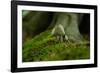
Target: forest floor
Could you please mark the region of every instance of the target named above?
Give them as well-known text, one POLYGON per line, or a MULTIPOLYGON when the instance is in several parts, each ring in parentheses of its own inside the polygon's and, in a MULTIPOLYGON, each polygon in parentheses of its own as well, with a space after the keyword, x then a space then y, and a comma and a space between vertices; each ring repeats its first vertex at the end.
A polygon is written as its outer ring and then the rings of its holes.
POLYGON ((90 48, 89 41, 84 40, 83 43, 77 44, 78 43, 68 42, 59 42, 51 35, 50 31, 46 31, 44 32, 43 32, 36 36, 32 39, 26 41, 23 45, 22 52, 22 56, 23 62, 27 62, 42 61, 50 61, 65 60, 76 60, 85 59, 89 59, 90 57, 90 48))

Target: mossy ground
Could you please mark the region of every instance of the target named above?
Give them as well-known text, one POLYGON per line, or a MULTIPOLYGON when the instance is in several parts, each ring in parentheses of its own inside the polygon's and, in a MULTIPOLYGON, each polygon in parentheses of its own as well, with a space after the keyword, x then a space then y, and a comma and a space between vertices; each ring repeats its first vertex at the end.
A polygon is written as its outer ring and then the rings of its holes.
POLYGON ((71 42, 60 42, 55 39, 55 37, 53 37, 50 33, 50 31, 46 31, 38 35, 32 39, 26 41, 23 45, 22 52, 22 56, 23 62, 27 62, 42 61, 49 61, 64 60, 74 60, 85 59, 89 59, 90 57, 90 49, 89 45, 80 43, 80 44, 75 43, 71 42))

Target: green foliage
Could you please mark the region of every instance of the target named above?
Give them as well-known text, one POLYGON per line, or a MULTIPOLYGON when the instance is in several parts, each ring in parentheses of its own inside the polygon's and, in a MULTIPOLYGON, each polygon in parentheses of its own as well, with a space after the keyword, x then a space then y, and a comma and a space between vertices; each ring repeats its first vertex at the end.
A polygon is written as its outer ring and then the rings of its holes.
POLYGON ((70 42, 62 42, 56 41, 55 37, 54 37, 51 35, 50 34, 51 31, 48 31, 44 32, 38 35, 32 39, 27 41, 23 44, 23 48, 22 52, 23 62, 39 61, 47 61, 62 60, 69 60, 84 59, 89 59, 90 57, 90 50, 88 45, 84 44, 80 43, 82 44, 78 44, 70 42))

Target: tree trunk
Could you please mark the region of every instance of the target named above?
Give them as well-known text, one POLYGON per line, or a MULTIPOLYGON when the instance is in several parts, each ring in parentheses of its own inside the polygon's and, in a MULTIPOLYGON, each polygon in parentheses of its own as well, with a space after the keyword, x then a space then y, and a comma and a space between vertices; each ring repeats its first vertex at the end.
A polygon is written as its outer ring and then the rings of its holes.
MULTIPOLYGON (((53 20, 49 28, 56 28, 57 26, 58 24, 58 26, 61 25, 62 25, 65 32, 65 34, 68 38, 68 39, 73 41, 76 42, 81 42, 82 38, 82 37, 79 31, 79 25, 80 19, 79 18, 80 14, 70 13, 55 13, 53 20), (56 25, 56 26, 55 26, 55 25, 56 25)), ((54 35, 56 31, 58 31, 58 28, 56 29, 55 30, 54 35)), ((62 31, 59 31, 60 34, 62 31)), ((60 29, 61 28, 59 28, 59 29, 60 29)))
MULTIPOLYGON (((22 35, 27 34, 29 36, 34 36, 36 34, 41 33, 41 32, 46 30, 47 28, 53 30, 51 29, 55 28, 55 25, 60 25, 58 24, 62 25, 65 32, 64 36, 65 34, 68 38, 70 40, 77 42, 81 41, 82 37, 79 31, 79 27, 77 26, 79 26, 79 22, 80 22, 78 18, 79 18, 80 15, 76 13, 68 13, 56 12, 58 13, 52 12, 44 12, 38 11, 40 12, 33 11, 33 12, 31 11, 27 12, 29 11, 24 12, 26 11, 23 11, 23 32, 24 34, 22 35)), ((58 29, 55 29, 54 33, 54 35, 57 30, 58 32, 58 29)))

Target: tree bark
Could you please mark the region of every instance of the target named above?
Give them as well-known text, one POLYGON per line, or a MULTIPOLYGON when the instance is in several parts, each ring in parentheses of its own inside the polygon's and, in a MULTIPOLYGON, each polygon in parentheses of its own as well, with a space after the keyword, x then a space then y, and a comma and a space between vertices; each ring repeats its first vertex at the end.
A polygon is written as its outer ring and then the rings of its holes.
MULTIPOLYGON (((28 12, 23 11, 23 29, 24 33, 23 31, 24 34, 22 35, 27 34, 28 36, 32 36, 36 34, 41 33, 41 32, 46 30, 47 28, 53 30, 51 29, 55 28, 55 25, 59 25, 59 24, 63 26, 65 33, 64 35, 68 36, 68 39, 73 41, 78 42, 82 40, 82 36, 79 31, 79 27, 77 26, 79 26, 79 22, 80 22, 78 18, 79 18, 80 15, 76 13, 71 13, 57 12, 58 13, 53 12, 49 13, 51 12, 43 12, 39 11, 35 12, 36 11, 30 12, 32 11, 28 12)), ((58 32, 58 29, 56 29, 54 33, 54 35, 57 30, 58 32)))

